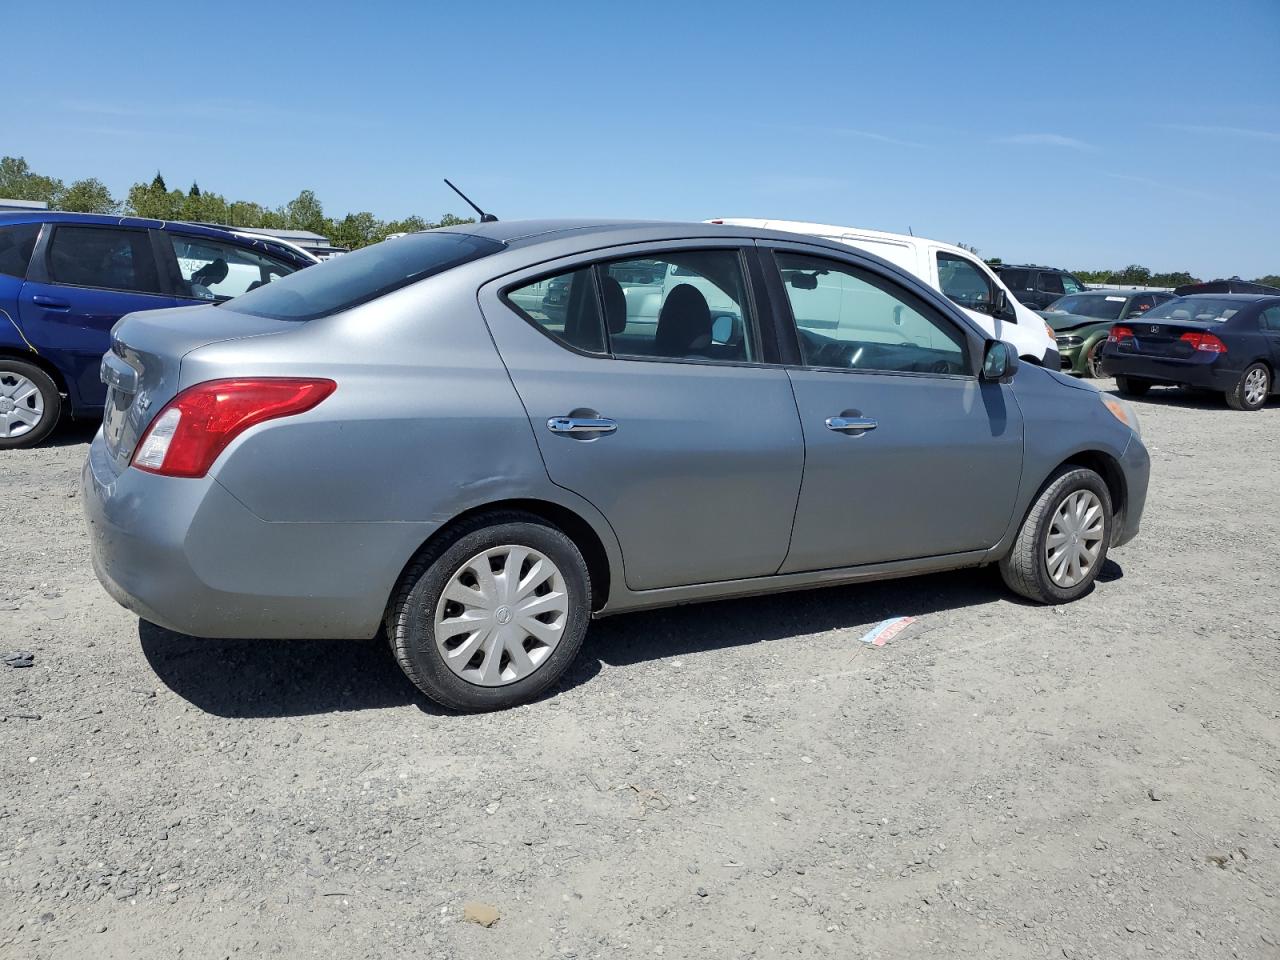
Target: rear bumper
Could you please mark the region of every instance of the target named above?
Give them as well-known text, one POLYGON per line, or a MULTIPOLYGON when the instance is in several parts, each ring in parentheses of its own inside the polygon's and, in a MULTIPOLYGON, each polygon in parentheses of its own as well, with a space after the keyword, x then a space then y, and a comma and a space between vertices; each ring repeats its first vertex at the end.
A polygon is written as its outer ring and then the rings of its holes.
POLYGON ((1187 359, 1165 358, 1105 352, 1102 359, 1102 369, 1105 376, 1127 376, 1158 383, 1184 385, 1224 392, 1233 388, 1240 378, 1241 371, 1223 367, 1218 357, 1187 359))
POLYGON ((191 480, 160 477, 131 468, 116 472, 100 432, 93 442, 82 473, 82 503, 88 525, 94 571, 114 600, 144 619, 180 633, 213 638, 366 638, 375 634, 400 570, 435 526, 409 523, 318 523, 264 522, 211 477, 191 480))

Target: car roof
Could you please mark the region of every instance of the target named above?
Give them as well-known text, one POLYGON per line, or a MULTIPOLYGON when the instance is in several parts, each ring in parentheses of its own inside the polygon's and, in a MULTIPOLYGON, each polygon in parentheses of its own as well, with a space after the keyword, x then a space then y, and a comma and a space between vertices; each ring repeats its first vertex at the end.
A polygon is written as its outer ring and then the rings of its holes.
POLYGON ((62 211, 33 210, 29 211, 0 211, 0 225, 23 223, 61 223, 106 226, 120 226, 156 229, 180 229, 184 232, 222 239, 235 234, 229 229, 220 229, 183 221, 169 221, 131 216, 109 215, 62 211))
POLYGON ((1146 294, 1174 296, 1166 291, 1135 288, 1088 288, 1083 291, 1065 295, 1067 296, 1102 295, 1114 295, 1133 296, 1146 294))
POLYGON ((1280 298, 1280 295, 1274 294, 1240 293, 1211 293, 1186 294, 1176 299, 1227 301, 1236 301, 1244 303, 1252 303, 1280 298))
POLYGON ((1037 270, 1062 273, 1070 273, 1071 271, 1061 268, 1043 265, 1033 264, 1021 264, 1003 263, 994 266, 993 269, 997 272, 1004 269, 1020 269, 1037 270))
POLYGON ((706 222, 727 227, 798 233, 806 237, 849 242, 860 240, 914 246, 924 244, 949 252, 979 260, 976 254, 956 245, 918 235, 887 232, 861 227, 767 218, 717 218, 706 222))
MULTIPOLYGON (((464 233, 491 239, 513 248, 566 239, 594 236, 604 245, 619 243, 711 238, 770 239, 782 242, 797 242, 797 236, 794 232, 757 227, 698 222, 647 220, 533 219, 468 224, 435 229, 441 232, 464 233)), ((805 236, 803 241, 847 254, 848 245, 816 236, 805 236)))

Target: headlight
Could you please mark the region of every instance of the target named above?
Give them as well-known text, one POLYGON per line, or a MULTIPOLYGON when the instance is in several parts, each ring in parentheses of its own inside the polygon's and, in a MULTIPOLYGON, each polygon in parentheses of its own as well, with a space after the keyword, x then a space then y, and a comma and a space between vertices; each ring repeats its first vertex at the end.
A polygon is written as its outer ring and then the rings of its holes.
POLYGON ((1082 337, 1076 336, 1063 336, 1055 338, 1057 343, 1060 347, 1080 346, 1084 342, 1082 337))
POLYGON ((1100 399, 1109 412, 1118 420, 1128 426, 1141 437, 1140 423, 1136 412, 1132 405, 1120 398, 1111 395, 1099 393, 1100 399))

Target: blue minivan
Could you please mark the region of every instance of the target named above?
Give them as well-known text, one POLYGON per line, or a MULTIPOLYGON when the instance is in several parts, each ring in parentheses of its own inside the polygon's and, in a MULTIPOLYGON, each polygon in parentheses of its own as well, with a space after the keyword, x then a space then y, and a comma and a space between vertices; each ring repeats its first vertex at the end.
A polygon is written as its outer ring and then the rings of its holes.
POLYGON ((223 301, 317 262, 304 251, 266 236, 187 223, 48 211, 0 212, 0 449, 37 445, 53 430, 66 406, 72 416, 92 418, 102 415, 106 390, 100 379, 100 366, 113 324, 128 312, 223 301))

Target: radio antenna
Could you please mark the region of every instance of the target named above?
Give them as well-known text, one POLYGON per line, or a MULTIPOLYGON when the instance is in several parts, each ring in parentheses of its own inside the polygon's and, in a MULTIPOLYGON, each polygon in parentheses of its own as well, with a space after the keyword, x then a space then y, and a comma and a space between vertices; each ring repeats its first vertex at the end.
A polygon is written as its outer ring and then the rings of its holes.
POLYGON ((466 202, 480 217, 480 222, 485 223, 498 222, 498 218, 494 215, 485 212, 469 198, 458 188, 445 177, 444 182, 466 202))

